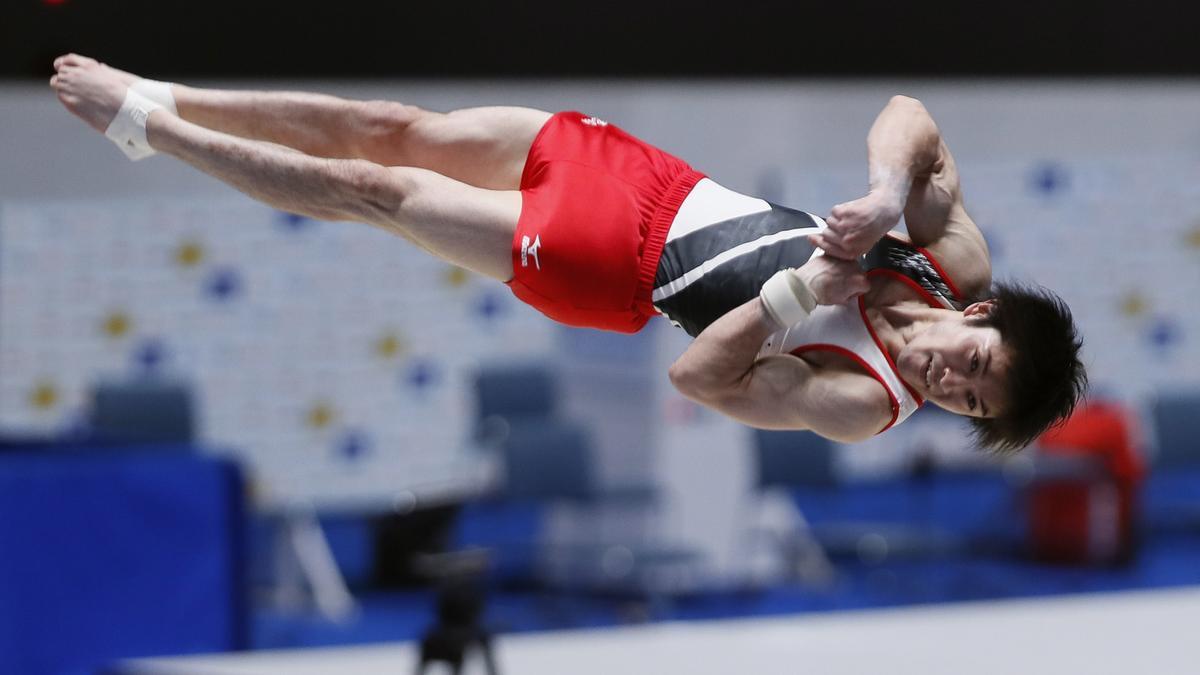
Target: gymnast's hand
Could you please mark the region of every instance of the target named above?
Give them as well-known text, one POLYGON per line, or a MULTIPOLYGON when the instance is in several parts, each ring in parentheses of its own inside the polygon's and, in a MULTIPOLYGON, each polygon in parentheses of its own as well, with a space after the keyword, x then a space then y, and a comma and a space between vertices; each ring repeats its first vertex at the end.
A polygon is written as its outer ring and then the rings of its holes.
POLYGON ((845 260, 854 260, 865 253, 885 234, 896 226, 904 207, 903 197, 894 195, 886 190, 874 190, 862 198, 834 206, 826 222, 828 227, 817 234, 809 236, 809 240, 830 255, 845 260))
POLYGON ((814 257, 794 272, 806 283, 819 305, 840 305, 870 290, 870 284, 857 262, 843 260, 826 255, 814 257))

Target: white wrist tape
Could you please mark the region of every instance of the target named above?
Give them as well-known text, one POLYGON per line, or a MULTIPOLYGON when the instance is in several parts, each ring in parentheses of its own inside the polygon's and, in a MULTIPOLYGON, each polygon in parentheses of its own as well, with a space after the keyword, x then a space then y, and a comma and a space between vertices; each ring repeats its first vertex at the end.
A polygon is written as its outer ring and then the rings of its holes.
POLYGON ((795 269, 785 269, 777 272, 763 284, 760 294, 760 298, 766 310, 775 322, 785 329, 806 320, 816 306, 816 300, 810 289, 795 273, 795 269))
POLYGON ((129 89, 121 107, 105 132, 105 136, 111 140, 132 160, 136 161, 150 156, 156 153, 147 140, 146 123, 150 113, 164 107, 129 89))
POLYGON ((130 86, 131 90, 160 105, 174 115, 178 115, 177 105, 171 89, 171 83, 147 79, 140 79, 130 86))

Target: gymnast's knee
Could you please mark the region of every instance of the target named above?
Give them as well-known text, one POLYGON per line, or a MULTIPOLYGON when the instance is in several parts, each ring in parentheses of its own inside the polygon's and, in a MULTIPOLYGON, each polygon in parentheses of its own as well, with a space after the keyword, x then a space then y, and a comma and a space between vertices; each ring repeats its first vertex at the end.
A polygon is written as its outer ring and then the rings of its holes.
POLYGON ((353 102, 353 111, 351 117, 356 128, 354 135, 360 145, 357 155, 363 157, 369 157, 388 147, 394 151, 402 151, 411 130, 418 121, 441 115, 416 106, 393 101, 377 100, 353 102))

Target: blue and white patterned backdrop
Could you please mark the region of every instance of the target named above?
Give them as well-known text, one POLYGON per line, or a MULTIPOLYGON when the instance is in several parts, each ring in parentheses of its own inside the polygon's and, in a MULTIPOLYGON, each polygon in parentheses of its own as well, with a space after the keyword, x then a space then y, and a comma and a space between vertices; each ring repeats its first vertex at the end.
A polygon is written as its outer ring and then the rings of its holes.
POLYGON ((553 325, 514 299, 505 287, 429 257, 399 238, 360 224, 318 222, 274 211, 234 195, 223 201, 101 201, 5 204, 0 218, 0 429, 50 435, 67 433, 85 422, 88 390, 95 382, 150 374, 189 382, 199 403, 201 441, 214 448, 227 448, 250 461, 259 495, 269 503, 310 497, 324 503, 375 498, 417 485, 461 479, 472 461, 466 438, 472 412, 470 378, 480 363, 545 356, 552 349, 553 325))
MULTIPOLYGON (((201 437, 209 445, 234 451, 249 460, 260 496, 269 503, 307 497, 325 504, 377 500, 416 483, 458 480, 474 465, 466 443, 471 413, 469 376, 483 362, 532 359, 580 361, 553 323, 516 301, 504 287, 433 259, 399 239, 361 225, 322 223, 286 215, 234 196, 216 201, 143 200, 7 203, 0 216, 0 429, 57 434, 82 425, 88 388, 96 381, 151 373, 192 383, 202 412, 201 437)), ((990 241, 996 275, 1036 281, 1059 292, 1073 308, 1085 338, 1085 357, 1097 392, 1132 399, 1161 388, 1200 386, 1200 198, 1200 161, 1177 157, 960 164, 967 205, 990 241)), ((866 173, 856 166, 811 173, 775 172, 761 182, 765 197, 817 213, 861 193, 866 173)), ((686 335, 663 326, 652 335, 661 344, 644 387, 659 388, 658 434, 640 453, 670 442, 702 416, 670 389, 662 372, 686 345, 686 335)), ((846 460, 854 474, 903 455, 866 447, 846 460)), ((609 417, 627 419, 631 411, 611 410, 609 417)), ((614 345, 631 345, 628 338, 613 335, 614 345)))

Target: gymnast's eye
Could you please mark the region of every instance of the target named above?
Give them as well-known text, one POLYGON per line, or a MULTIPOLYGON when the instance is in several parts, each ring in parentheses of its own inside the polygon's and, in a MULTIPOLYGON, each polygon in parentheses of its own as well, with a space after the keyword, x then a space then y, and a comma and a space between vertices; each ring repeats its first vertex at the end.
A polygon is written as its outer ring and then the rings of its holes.
POLYGON ((967 400, 968 402, 969 410, 973 412, 976 407, 976 397, 972 394, 968 394, 967 400))
POLYGON ((970 370, 971 372, 975 372, 978 368, 979 362, 979 357, 977 351, 973 356, 971 363, 970 370))

